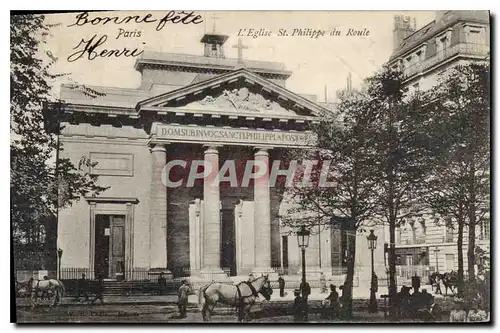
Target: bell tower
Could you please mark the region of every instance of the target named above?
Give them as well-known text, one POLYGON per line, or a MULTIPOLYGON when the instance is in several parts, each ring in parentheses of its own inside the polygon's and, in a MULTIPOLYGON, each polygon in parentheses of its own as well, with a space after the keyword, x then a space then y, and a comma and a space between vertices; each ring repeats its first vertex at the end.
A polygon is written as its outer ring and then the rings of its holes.
POLYGON ((225 58, 224 50, 223 45, 229 37, 227 35, 223 35, 216 32, 216 28, 215 21, 218 17, 213 14, 213 29, 211 33, 205 33, 200 42, 204 44, 204 56, 206 57, 221 58, 225 58))

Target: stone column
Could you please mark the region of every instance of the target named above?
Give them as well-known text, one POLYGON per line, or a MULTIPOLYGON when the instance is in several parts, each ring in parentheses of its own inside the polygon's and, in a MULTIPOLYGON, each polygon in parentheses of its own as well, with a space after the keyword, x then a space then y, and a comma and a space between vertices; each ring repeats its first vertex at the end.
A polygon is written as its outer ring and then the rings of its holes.
POLYGON ((150 270, 167 272, 167 188, 162 179, 162 173, 166 163, 166 146, 157 144, 151 148, 151 170, 150 205, 150 270))
POLYGON ((271 205, 270 198, 269 175, 269 154, 266 148, 257 148, 257 149, 254 155, 254 159, 257 165, 265 168, 265 174, 257 179, 254 180, 254 200, 255 204, 254 217, 254 240, 255 255, 254 268, 253 272, 259 274, 273 272, 271 265, 271 205))
POLYGON ((204 182, 203 220, 203 263, 201 275, 208 280, 218 280, 225 279, 226 276, 220 267, 221 235, 220 193, 219 186, 219 154, 216 146, 208 146, 204 153, 204 159, 205 163, 211 166, 211 171, 209 175, 205 177, 204 182))

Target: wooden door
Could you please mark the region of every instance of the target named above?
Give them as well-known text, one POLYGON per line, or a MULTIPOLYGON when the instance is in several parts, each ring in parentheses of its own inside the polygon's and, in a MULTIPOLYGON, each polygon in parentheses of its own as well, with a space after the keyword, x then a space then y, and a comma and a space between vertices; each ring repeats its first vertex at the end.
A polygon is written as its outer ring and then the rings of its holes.
POLYGON ((117 278, 117 273, 121 273, 124 274, 125 266, 125 215, 112 215, 110 219, 110 228, 111 232, 110 243, 110 278, 117 278))

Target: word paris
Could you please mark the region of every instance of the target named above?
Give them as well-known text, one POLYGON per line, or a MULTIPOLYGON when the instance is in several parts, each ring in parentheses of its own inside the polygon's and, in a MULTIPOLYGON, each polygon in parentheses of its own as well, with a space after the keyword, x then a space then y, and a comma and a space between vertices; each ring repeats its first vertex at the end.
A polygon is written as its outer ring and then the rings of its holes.
POLYGON ((229 183, 229 187, 248 187, 252 180, 254 184, 265 184, 269 183, 269 187, 275 187, 279 185, 286 187, 333 187, 336 183, 327 181, 331 161, 303 160, 301 164, 294 160, 289 161, 284 169, 280 167, 281 161, 275 159, 269 171, 266 162, 259 160, 250 160, 244 161, 226 160, 217 173, 217 167, 213 167, 209 161, 201 160, 192 160, 189 164, 186 160, 174 159, 166 164, 162 171, 161 176, 162 183, 169 188, 176 188, 184 185, 189 188, 194 187, 197 182, 199 185, 202 180, 218 183, 229 183))
POLYGON ((174 11, 170 11, 160 19, 154 17, 151 13, 145 15, 125 16, 122 17, 118 16, 106 16, 89 18, 89 15, 86 11, 76 15, 76 21, 67 27, 77 26, 94 25, 108 25, 112 24, 119 25, 131 23, 136 24, 156 24, 156 31, 160 31, 165 27, 166 23, 171 23, 176 24, 180 23, 185 24, 198 24, 203 23, 203 19, 201 15, 197 15, 192 11, 189 12, 183 11, 178 12, 174 11))

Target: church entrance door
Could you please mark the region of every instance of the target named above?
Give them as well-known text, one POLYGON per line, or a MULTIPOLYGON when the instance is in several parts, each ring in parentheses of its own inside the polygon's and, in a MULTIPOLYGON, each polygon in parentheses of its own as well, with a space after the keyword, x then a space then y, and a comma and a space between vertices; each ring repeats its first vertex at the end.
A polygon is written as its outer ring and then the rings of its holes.
POLYGON ((95 241, 94 264, 95 277, 100 275, 104 278, 116 278, 124 275, 125 251, 125 215, 115 215, 97 214, 95 217, 95 241))
POLYGON ((237 274, 236 269, 236 255, 235 232, 235 213, 234 208, 228 209, 222 209, 221 214, 221 268, 225 270, 226 272, 229 271, 230 276, 234 276, 237 274))

